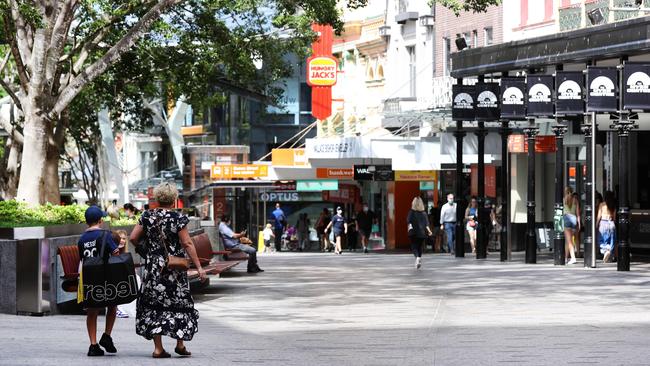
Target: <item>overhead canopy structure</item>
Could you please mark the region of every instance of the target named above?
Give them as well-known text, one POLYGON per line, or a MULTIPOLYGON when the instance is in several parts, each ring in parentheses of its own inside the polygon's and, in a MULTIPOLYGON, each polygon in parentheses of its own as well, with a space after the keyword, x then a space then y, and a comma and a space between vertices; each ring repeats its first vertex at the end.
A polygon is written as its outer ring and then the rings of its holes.
POLYGON ((555 34, 472 49, 467 49, 451 54, 453 69, 450 76, 457 78, 526 69, 532 67, 550 66, 565 63, 573 63, 644 54, 650 52, 650 17, 641 17, 628 20, 570 31, 555 34))

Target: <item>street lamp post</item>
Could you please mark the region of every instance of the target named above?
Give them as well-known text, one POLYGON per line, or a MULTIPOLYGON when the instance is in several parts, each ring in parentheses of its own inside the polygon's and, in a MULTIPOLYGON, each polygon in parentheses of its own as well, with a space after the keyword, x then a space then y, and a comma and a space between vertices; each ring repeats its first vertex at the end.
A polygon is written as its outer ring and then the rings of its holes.
POLYGON ((556 137, 556 148, 555 187, 554 223, 554 265, 565 265, 565 247, 563 227, 563 202, 564 180, 563 167, 564 169, 564 155, 563 138, 568 126, 559 121, 559 124, 552 127, 552 129, 556 137))
POLYGON ((621 112, 615 127, 618 132, 619 145, 619 159, 618 163, 619 207, 617 214, 617 245, 618 249, 617 258, 617 271, 629 271, 630 267, 629 220, 628 175, 628 146, 629 134, 634 128, 634 123, 630 121, 627 113, 621 112))
POLYGON ((460 205, 463 194, 463 139, 466 134, 463 130, 462 121, 456 121, 457 125, 457 130, 453 133, 456 138, 456 151, 457 155, 456 160, 456 191, 455 195, 456 207, 456 224, 455 231, 456 229, 455 257, 464 257, 465 253, 464 238, 464 229, 462 224, 464 219, 464 215, 460 205))
POLYGON ((500 259, 502 262, 508 260, 508 245, 507 232, 509 220, 508 201, 509 203, 509 168, 508 137, 512 131, 509 127, 509 121, 502 121, 502 127, 500 132, 501 136, 501 153, 502 157, 501 176, 501 218, 500 249, 500 259))
POLYGON ((585 229, 584 246, 584 267, 589 268, 595 267, 595 258, 594 236, 592 222, 594 220, 593 215, 593 205, 594 190, 592 176, 592 171, 594 168, 595 161, 592 157, 593 148, 592 143, 595 139, 596 128, 594 119, 590 117, 591 123, 585 124, 581 127, 584 134, 586 146, 586 157, 585 202, 585 217, 583 225, 585 229))
POLYGON ((478 141, 478 199, 477 197, 478 207, 477 212, 479 213, 478 222, 476 255, 476 259, 484 259, 487 257, 486 228, 489 221, 489 210, 485 209, 485 164, 484 160, 485 144, 485 138, 487 133, 485 129, 484 122, 480 121, 478 123, 478 130, 476 133, 478 141))
POLYGON ((536 264, 536 255, 537 247, 535 229, 535 160, 535 141, 540 129, 536 127, 535 128, 533 119, 529 119, 529 127, 524 129, 528 143, 528 174, 527 211, 527 227, 525 253, 525 263, 536 264))

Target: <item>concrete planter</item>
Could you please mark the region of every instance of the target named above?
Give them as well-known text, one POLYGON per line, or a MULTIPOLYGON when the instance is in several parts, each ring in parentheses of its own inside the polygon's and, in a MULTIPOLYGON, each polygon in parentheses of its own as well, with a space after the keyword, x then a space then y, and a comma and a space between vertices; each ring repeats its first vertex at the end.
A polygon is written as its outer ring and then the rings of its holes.
POLYGON ((0 239, 20 240, 35 239, 41 239, 51 237, 58 237, 78 234, 84 231, 87 226, 84 224, 66 224, 62 225, 42 226, 9 228, 0 228, 0 239))

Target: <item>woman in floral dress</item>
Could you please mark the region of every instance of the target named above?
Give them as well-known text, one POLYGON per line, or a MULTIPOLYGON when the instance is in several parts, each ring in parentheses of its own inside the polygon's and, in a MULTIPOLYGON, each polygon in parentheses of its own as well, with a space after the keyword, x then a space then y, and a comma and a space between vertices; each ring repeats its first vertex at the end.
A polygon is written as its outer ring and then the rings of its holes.
POLYGON ((154 189, 155 200, 160 204, 159 208, 144 212, 130 237, 131 243, 137 246, 137 251, 145 260, 142 276, 141 293, 137 301, 136 333, 149 340, 153 339, 155 348, 152 357, 157 358, 168 358, 172 356, 163 349, 161 336, 165 335, 178 340, 174 352, 185 357, 191 355, 182 342, 191 340, 198 329, 198 312, 195 308, 190 292, 186 271, 171 270, 164 265, 166 258, 160 231, 165 233, 168 255, 184 257, 186 252, 198 270, 202 282, 206 279, 206 274, 201 265, 186 227, 189 221, 187 217, 172 210, 177 198, 178 192, 173 184, 163 183, 154 189))

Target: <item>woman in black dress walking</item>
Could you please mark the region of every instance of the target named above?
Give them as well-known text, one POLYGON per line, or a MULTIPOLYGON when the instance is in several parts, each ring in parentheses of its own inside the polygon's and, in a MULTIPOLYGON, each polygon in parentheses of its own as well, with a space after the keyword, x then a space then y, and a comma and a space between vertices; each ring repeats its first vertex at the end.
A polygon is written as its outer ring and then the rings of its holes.
POLYGON ((186 216, 172 210, 178 196, 175 186, 168 183, 163 183, 154 189, 155 200, 160 204, 159 208, 144 212, 130 237, 131 243, 135 244, 145 261, 142 276, 141 293, 137 301, 136 324, 136 333, 149 340, 153 339, 155 348, 152 357, 157 358, 168 358, 172 356, 164 350, 161 338, 162 334, 178 340, 174 351, 179 355, 186 356, 192 355, 182 342, 191 340, 198 329, 198 312, 194 307, 186 271, 167 269, 164 243, 166 242, 168 255, 183 257, 187 253, 197 269, 201 280, 206 280, 206 273, 202 268, 186 226, 190 220, 186 216), (166 240, 162 240, 161 230, 166 240))
POLYGON ((421 258, 423 250, 423 245, 424 241, 427 237, 433 235, 428 225, 428 219, 422 199, 419 197, 415 197, 412 202, 412 207, 407 216, 408 232, 409 238, 411 242, 411 248, 416 259, 415 264, 415 268, 418 269, 421 267, 421 258))

